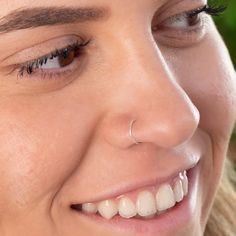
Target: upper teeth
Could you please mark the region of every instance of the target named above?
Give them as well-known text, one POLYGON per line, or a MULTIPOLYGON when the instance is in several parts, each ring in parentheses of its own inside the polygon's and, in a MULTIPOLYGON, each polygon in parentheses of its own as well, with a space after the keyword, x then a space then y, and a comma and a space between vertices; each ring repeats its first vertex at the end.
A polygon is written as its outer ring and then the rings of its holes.
POLYGON ((119 215, 125 218, 130 218, 136 215, 137 214, 137 210, 135 204, 127 197, 122 197, 119 201, 118 209, 119 213, 119 215))
POLYGON ((122 217, 127 218, 133 217, 137 215, 143 217, 151 217, 173 207, 177 202, 181 202, 188 192, 188 179, 185 170, 182 174, 181 172, 172 187, 169 183, 166 183, 161 185, 156 192, 149 191, 147 190, 139 192, 136 199, 136 202, 133 202, 129 197, 125 196, 118 197, 117 199, 112 199, 101 201, 97 203, 88 203, 82 204, 82 211, 87 213, 94 214, 98 212, 101 216, 107 219, 111 219, 113 217, 118 214, 122 217))

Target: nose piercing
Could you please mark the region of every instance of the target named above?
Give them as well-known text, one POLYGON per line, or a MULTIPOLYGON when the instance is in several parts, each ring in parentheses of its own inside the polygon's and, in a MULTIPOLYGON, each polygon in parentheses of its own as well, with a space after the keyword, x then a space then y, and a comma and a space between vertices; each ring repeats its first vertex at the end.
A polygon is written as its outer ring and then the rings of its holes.
POLYGON ((138 141, 133 134, 132 130, 133 126, 133 125, 136 121, 137 120, 132 120, 130 123, 129 131, 129 135, 132 140, 134 143, 135 145, 136 143, 136 145, 140 143, 139 141, 138 143, 138 141))

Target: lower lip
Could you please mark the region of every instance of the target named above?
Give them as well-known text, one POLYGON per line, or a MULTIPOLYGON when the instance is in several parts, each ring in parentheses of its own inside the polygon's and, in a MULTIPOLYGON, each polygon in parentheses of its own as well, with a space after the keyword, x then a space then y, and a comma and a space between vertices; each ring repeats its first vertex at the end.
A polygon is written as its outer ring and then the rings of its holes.
POLYGON ((110 220, 107 220, 100 216, 96 214, 84 214, 80 212, 74 211, 80 218, 82 220, 88 225, 92 223, 98 224, 99 227, 104 226, 106 230, 110 230, 119 232, 130 233, 137 233, 147 235, 147 233, 152 234, 162 233, 175 230, 179 228, 184 227, 192 220, 194 212, 196 206, 197 190, 197 178, 198 174, 199 164, 187 172, 189 183, 189 190, 188 194, 184 199, 184 200, 171 209, 160 215, 152 219, 145 219, 145 220, 133 218, 129 219, 125 219, 117 215, 110 220))

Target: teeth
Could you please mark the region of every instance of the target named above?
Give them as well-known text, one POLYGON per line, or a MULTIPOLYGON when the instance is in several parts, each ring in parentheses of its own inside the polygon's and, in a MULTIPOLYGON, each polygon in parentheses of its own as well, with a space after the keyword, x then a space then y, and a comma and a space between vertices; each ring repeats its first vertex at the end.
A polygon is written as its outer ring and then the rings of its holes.
POLYGON ((156 195, 157 210, 159 211, 163 211, 168 209, 174 206, 176 202, 175 199, 173 191, 170 185, 168 184, 163 184, 159 189, 156 195))
POLYGON ((119 202, 119 206, 118 207, 119 211, 119 215, 125 218, 130 218, 136 215, 137 213, 136 207, 134 203, 128 198, 126 197, 122 197, 119 202))
POLYGON ((107 219, 110 219, 118 213, 118 210, 116 205, 114 201, 110 200, 106 200, 101 202, 98 204, 98 210, 101 216, 102 216, 107 219))
POLYGON ((93 214, 94 212, 94 215, 97 211, 97 207, 96 204, 90 203, 86 203, 82 205, 82 210, 87 213, 93 214))
POLYGON ((138 195, 135 203, 129 198, 125 196, 119 197, 119 199, 110 200, 106 200, 96 203, 88 203, 82 204, 82 211, 86 213, 93 214, 99 213, 103 217, 109 220, 118 214, 124 218, 140 217, 147 218, 153 217, 165 213, 165 211, 175 206, 176 202, 181 202, 188 193, 188 178, 185 171, 180 173, 178 179, 174 182, 173 189, 170 184, 164 184, 160 186, 156 194, 150 191, 141 191, 138 195))
POLYGON ((154 215, 156 212, 156 205, 155 198, 151 192, 147 191, 142 191, 144 192, 140 192, 137 199, 136 204, 138 214, 143 217, 146 217, 154 215))
POLYGON ((183 200, 184 194, 182 185, 182 181, 180 179, 176 181, 174 187, 174 189, 173 189, 176 202, 179 202, 183 200))
POLYGON ((186 171, 184 171, 182 175, 182 173, 180 173, 180 178, 182 182, 183 186, 183 189, 184 195, 185 197, 188 193, 188 178, 186 174, 186 171))

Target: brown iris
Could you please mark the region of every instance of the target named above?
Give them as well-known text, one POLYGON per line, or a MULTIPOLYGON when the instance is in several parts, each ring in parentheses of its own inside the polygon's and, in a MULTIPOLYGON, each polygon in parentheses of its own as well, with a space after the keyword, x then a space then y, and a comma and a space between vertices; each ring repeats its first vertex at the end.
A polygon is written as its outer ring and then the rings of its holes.
POLYGON ((78 54, 78 52, 77 48, 67 48, 63 50, 58 56, 58 61, 60 66, 63 67, 70 65, 78 54))
POLYGON ((201 18, 200 19, 200 14, 189 14, 188 18, 188 22, 189 26, 194 26, 198 24, 201 18))

